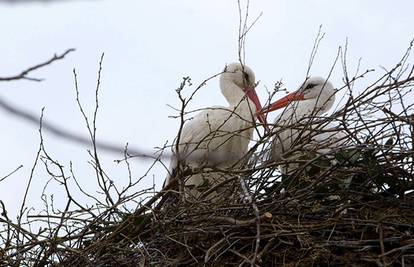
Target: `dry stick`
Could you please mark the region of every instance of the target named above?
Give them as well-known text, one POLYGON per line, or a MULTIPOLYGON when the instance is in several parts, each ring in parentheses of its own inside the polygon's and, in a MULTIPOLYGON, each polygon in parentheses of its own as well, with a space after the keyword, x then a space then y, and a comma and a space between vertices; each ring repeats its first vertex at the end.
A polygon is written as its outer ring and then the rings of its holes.
MULTIPOLYGON (((384 255, 385 253, 384 239, 383 232, 383 228, 381 223, 378 225, 379 239, 381 251, 381 254, 384 255)), ((380 256, 380 258, 382 261, 385 267, 387 265, 385 256, 380 256)))
POLYGON ((75 51, 75 49, 71 48, 72 49, 68 49, 63 53, 59 55, 55 54, 53 57, 46 61, 28 68, 19 74, 13 76, 5 77, 0 77, 0 81, 13 81, 22 79, 34 81, 39 82, 44 80, 45 79, 33 78, 27 77, 27 75, 36 70, 51 64, 55 61, 62 60, 65 56, 71 52, 75 51))
POLYGON ((22 165, 19 166, 14 170, 8 174, 3 177, 0 178, 0 182, 1 182, 9 177, 15 173, 24 166, 22 165))
POLYGON ((111 181, 109 187, 106 187, 106 182, 104 177, 104 173, 101 166, 98 156, 96 144, 96 120, 98 111, 99 103, 99 97, 98 99, 101 80, 102 64, 104 56, 104 53, 102 53, 101 56, 99 63, 98 77, 97 78, 95 93, 95 109, 94 109, 92 125, 93 129, 91 133, 91 131, 89 125, 88 126, 91 136, 91 140, 93 145, 93 154, 95 162, 96 168, 95 167, 96 173, 96 175, 100 177, 104 186, 104 191, 107 198, 107 200, 112 206, 114 205, 114 201, 113 201, 109 191, 111 187, 111 181))
MULTIPOLYGON (((57 226, 53 228, 54 234, 50 239, 55 240, 59 238, 58 236, 59 232, 64 225, 65 223, 65 217, 66 215, 69 211, 70 206, 72 202, 76 203, 78 206, 85 210, 85 208, 76 202, 72 197, 67 186, 66 179, 63 170, 63 166, 51 159, 47 152, 45 150, 44 146, 44 142, 42 132, 42 127, 43 111, 40 120, 40 125, 39 129, 40 137, 40 145, 42 150, 48 159, 51 160, 54 165, 58 166, 58 167, 61 172, 61 176, 63 180, 63 184, 64 184, 67 195, 67 202, 65 208, 61 214, 60 218, 60 222, 57 226)), ((48 258, 50 257, 53 252, 55 248, 55 246, 51 246, 49 250, 45 252, 43 257, 38 259, 38 262, 42 263, 46 263, 48 258)), ((47 165, 46 167, 47 171, 51 174, 49 171, 47 165)), ((39 253, 39 258, 41 254, 42 253, 39 253)), ((50 216, 47 218, 50 219, 50 216)))
MULTIPOLYGON (((176 89, 177 94, 181 103, 180 118, 180 124, 176 139, 175 151, 177 162, 177 166, 173 166, 173 168, 176 168, 175 171, 176 174, 175 177, 181 177, 181 175, 179 175, 182 171, 182 164, 180 154, 180 149, 182 130, 183 132, 185 122, 184 115, 184 111, 186 106, 189 102, 187 101, 183 98, 181 93, 185 86, 189 78, 190 77, 185 77, 187 78, 183 78, 183 80, 179 87, 179 88, 176 89)), ((178 178, 177 183, 178 181, 179 190, 181 194, 182 197, 184 197, 183 192, 184 194, 184 183, 185 182, 178 178)), ((171 172, 174 173, 174 171, 171 172)))
POLYGON ((6 224, 7 228, 7 230, 6 238, 5 242, 3 236, 0 235, 0 238, 1 236, 3 240, 4 248, 3 246, 4 251, 7 251, 11 243, 12 242, 11 237, 12 230, 10 225, 9 222, 11 222, 9 218, 8 217, 6 208, 4 203, 1 199, 0 202, 0 203, 2 210, 2 211, 0 214, 2 216, 6 219, 4 221, 0 218, 0 222, 5 223, 3 222, 8 222, 4 224, 6 224))
MULTIPOLYGON (((17 225, 19 226, 19 231, 18 229, 17 235, 19 235, 20 231, 21 224, 21 220, 22 220, 26 202, 27 196, 34 176, 34 172, 36 168, 40 155, 42 149, 40 144, 39 147, 39 148, 36 154, 35 160, 33 164, 29 178, 24 195, 23 200, 21 204, 17 225)), ((42 110, 41 117, 43 116, 43 112, 44 108, 42 110)), ((40 129, 39 132, 40 134, 40 129)))
POLYGON ((256 217, 255 219, 256 225, 256 238, 254 254, 253 258, 249 261, 252 266, 254 266, 257 259, 258 251, 259 253, 260 239, 261 232, 260 229, 260 225, 261 221, 260 212, 257 206, 248 190, 247 186, 243 178, 239 178, 244 195, 248 201, 252 206, 253 209, 256 217))
MULTIPOLYGON (((91 216, 96 217, 90 210, 85 207, 71 195, 70 190, 68 186, 67 179, 65 176, 63 168, 65 168, 55 160, 53 160, 51 156, 47 153, 44 144, 42 131, 42 126, 43 116, 41 117, 40 128, 40 136, 41 140, 40 142, 43 154, 45 155, 46 159, 50 161, 53 165, 57 166, 60 172, 60 176, 63 180, 61 183, 64 187, 68 201, 69 202, 73 203, 72 202, 82 210, 90 214, 91 216)), ((49 174, 50 175, 55 178, 55 175, 49 171, 49 170, 47 165, 45 161, 45 167, 49 174)), ((65 212, 63 212, 62 216, 64 217, 68 211, 69 207, 70 206, 67 206, 65 212)), ((71 174, 72 172, 72 177, 75 179, 74 175, 72 171, 72 164, 70 164, 71 174)), ((80 188, 83 194, 85 192, 80 188)), ((94 200, 98 202, 96 198, 93 198, 94 200)), ((89 195, 85 193, 85 195, 89 196, 89 195)))
MULTIPOLYGON (((245 63, 245 45, 247 34, 252 27, 258 20, 262 14, 259 15, 253 22, 249 28, 247 25, 247 21, 249 13, 249 8, 250 2, 247 0, 244 20, 243 22, 242 16, 242 12, 240 0, 238 0, 239 16, 239 29, 238 50, 239 60, 243 67, 245 63)), ((243 178, 239 176, 239 181, 240 181, 243 193, 246 198, 252 206, 255 213, 256 219, 256 239, 255 246, 254 255, 252 260, 246 259, 252 265, 250 266, 255 266, 260 244, 260 213, 258 208, 249 192, 249 190, 243 178)), ((244 261, 240 264, 243 265, 244 261)))
POLYGON ((383 254, 379 255, 382 258, 383 257, 399 251, 403 251, 414 247, 414 240, 409 240, 413 243, 410 243, 401 247, 400 247, 390 250, 383 254))
POLYGON ((104 57, 104 53, 102 53, 99 63, 98 77, 95 92, 95 106, 93 115, 92 126, 90 123, 88 117, 85 112, 80 101, 78 83, 76 70, 73 69, 74 80, 76 93, 76 101, 78 105, 80 111, 85 121, 89 134, 90 139, 93 149, 93 158, 95 161, 95 167, 96 175, 98 183, 106 197, 106 201, 108 201, 110 205, 114 206, 114 201, 113 201, 109 191, 109 188, 101 167, 97 153, 96 136, 96 120, 99 104, 99 99, 98 99, 101 80, 102 63, 104 57))
POLYGON ((321 41, 324 38, 325 34, 326 33, 321 33, 322 27, 322 25, 319 25, 318 33, 317 34, 315 38, 313 46, 309 60, 308 64, 308 68, 306 74, 305 81, 308 77, 314 60, 316 56, 317 50, 318 52, 319 45, 321 41))
MULTIPOLYGON (((229 217, 217 216, 210 216, 209 219, 219 222, 222 222, 230 224, 230 225, 245 226, 257 223, 257 217, 252 219, 246 220, 242 220, 229 217)), ((273 217, 272 213, 268 212, 266 212, 258 218, 262 221, 267 221, 267 222, 271 221, 273 217)))
POLYGON ((226 241, 226 238, 222 238, 207 250, 204 257, 204 262, 207 263, 212 255, 213 255, 216 253, 212 250, 214 250, 219 246, 226 241))

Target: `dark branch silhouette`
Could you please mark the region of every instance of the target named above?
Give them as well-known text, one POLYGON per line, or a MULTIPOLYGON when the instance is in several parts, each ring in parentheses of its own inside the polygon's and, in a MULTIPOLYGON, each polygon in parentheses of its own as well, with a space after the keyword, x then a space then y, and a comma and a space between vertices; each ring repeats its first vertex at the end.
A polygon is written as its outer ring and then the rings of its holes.
POLYGON ((66 55, 76 50, 72 48, 67 50, 63 53, 59 55, 57 54, 56 54, 51 58, 48 60, 42 63, 40 63, 26 69, 19 74, 13 76, 5 77, 0 77, 0 82, 3 81, 12 81, 24 79, 27 80, 35 81, 39 82, 43 80, 44 79, 29 77, 28 75, 32 72, 39 69, 51 64, 56 61, 64 59, 66 55))

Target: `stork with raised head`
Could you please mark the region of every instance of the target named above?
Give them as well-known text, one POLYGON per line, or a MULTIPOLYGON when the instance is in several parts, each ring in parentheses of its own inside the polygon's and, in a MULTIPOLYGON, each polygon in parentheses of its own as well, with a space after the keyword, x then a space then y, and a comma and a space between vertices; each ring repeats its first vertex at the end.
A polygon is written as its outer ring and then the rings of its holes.
MULTIPOLYGON (((321 154, 329 154, 335 149, 343 145, 347 142, 347 135, 336 126, 333 125, 330 121, 319 117, 331 109, 335 101, 335 95, 336 91, 331 83, 327 80, 320 77, 310 77, 295 91, 280 99, 262 110, 261 114, 267 113, 285 107, 284 111, 276 119, 274 124, 272 145, 271 152, 271 160, 276 161, 280 161, 286 159, 292 160, 305 154, 307 150, 311 150, 321 154)), ((281 166, 282 173, 287 173, 296 169, 300 165, 296 164, 288 164, 281 166)))
MULTIPOLYGON (((185 123, 181 133, 180 140, 176 140, 178 143, 178 151, 174 151, 175 156, 172 160, 170 166, 170 172, 163 186, 168 185, 175 175, 177 166, 179 161, 185 165, 193 169, 206 167, 216 169, 224 170, 235 167, 246 154, 248 151, 248 145, 251 139, 255 125, 255 119, 258 118, 261 123, 266 124, 264 115, 255 115, 262 109, 261 104, 255 90, 255 76, 252 70, 248 67, 239 63, 231 63, 226 66, 220 77, 220 88, 229 105, 228 107, 218 106, 208 107, 186 123, 185 123)), ((228 179, 231 175, 221 172, 214 172, 202 173, 202 172, 185 178, 186 195, 197 198, 207 189, 213 186, 228 179)))

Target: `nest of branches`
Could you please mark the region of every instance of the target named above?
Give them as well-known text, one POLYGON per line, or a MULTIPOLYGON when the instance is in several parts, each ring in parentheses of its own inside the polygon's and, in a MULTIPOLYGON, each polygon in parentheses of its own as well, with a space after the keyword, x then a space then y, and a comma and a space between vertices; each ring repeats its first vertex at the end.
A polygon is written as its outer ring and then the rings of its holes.
MULTIPOLYGON (((69 177, 61 165, 50 157, 45 150, 42 139, 38 157, 43 161, 46 169, 67 191, 68 201, 63 211, 49 211, 45 214, 27 216, 28 221, 8 219, 5 206, 0 217, 2 245, 0 252, 0 265, 17 266, 23 265, 44 266, 274 266, 414 266, 414 174, 413 155, 414 122, 413 109, 414 69, 406 64, 409 50, 399 64, 356 95, 353 89, 366 73, 348 79, 345 66, 344 85, 341 89, 348 95, 342 106, 329 116, 314 118, 313 126, 335 122, 345 135, 346 142, 327 153, 320 154, 304 146, 296 147, 302 152, 298 158, 286 157, 276 162, 269 161, 270 141, 274 132, 259 137, 240 168, 229 170, 183 168, 177 175, 177 181, 195 173, 209 172, 224 173, 229 178, 218 201, 202 199, 188 200, 172 184, 155 194, 143 189, 127 194, 128 190, 116 190, 117 198, 113 197, 114 184, 106 175, 99 162, 95 147, 91 154, 105 201, 97 200, 96 206, 85 206, 70 194, 69 177), (282 174, 279 169, 286 164, 296 164, 294 171, 282 174), (32 225, 40 222, 47 223, 47 227, 32 230, 32 225), (127 209, 127 203, 137 203, 134 210, 127 209)), ((92 140, 95 145, 94 127, 88 124, 92 140)), ((140 179, 129 183, 128 189, 135 189, 140 179)), ((127 152, 124 161, 129 165, 127 152)))

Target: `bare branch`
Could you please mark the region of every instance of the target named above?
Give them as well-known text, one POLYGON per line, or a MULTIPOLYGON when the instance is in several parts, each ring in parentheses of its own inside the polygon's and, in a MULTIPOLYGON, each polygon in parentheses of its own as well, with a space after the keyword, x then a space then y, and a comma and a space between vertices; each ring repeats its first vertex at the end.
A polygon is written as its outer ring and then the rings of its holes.
POLYGON ((20 73, 14 76, 4 77, 0 77, 0 81, 12 81, 24 79, 27 80, 39 82, 45 80, 41 78, 35 78, 27 76, 32 72, 39 69, 49 65, 56 61, 64 59, 65 56, 71 52, 76 51, 74 50, 76 49, 72 48, 67 50, 64 53, 60 54, 55 54, 53 57, 46 61, 42 63, 40 63, 28 68, 20 73))

